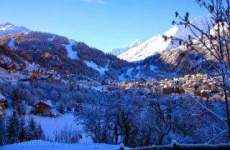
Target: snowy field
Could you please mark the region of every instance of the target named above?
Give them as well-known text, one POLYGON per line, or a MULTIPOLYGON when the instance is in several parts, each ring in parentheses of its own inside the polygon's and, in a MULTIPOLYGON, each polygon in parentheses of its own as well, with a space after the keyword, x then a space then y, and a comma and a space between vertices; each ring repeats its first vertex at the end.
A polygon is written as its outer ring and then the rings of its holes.
POLYGON ((31 142, 26 142, 18 144, 7 145, 0 148, 2 150, 118 150, 119 148, 119 146, 117 145, 99 144, 70 144, 52 143, 44 141, 29 141, 31 142))
POLYGON ((91 138, 86 134, 82 125, 80 122, 80 120, 77 120, 75 116, 73 114, 69 113, 56 117, 49 117, 35 116, 33 115, 29 117, 31 117, 39 124, 40 124, 43 130, 44 134, 47 138, 51 140, 53 139, 56 132, 65 130, 69 130, 80 133, 82 136, 82 137, 79 142, 79 143, 86 144, 91 143, 93 142, 91 138))

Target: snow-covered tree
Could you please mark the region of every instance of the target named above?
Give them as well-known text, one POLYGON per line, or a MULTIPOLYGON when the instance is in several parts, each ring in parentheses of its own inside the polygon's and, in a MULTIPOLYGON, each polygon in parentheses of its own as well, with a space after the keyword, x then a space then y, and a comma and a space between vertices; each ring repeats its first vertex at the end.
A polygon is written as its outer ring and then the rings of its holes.
POLYGON ((228 134, 230 139, 230 114, 229 105, 230 81, 230 0, 195 0, 199 5, 204 8, 209 12, 209 21, 204 25, 208 27, 208 30, 204 30, 197 26, 198 25, 193 24, 190 18, 190 14, 187 12, 184 16, 179 14, 177 11, 175 14, 176 19, 173 22, 174 25, 184 26, 191 32, 186 39, 182 39, 175 37, 171 37, 163 36, 166 40, 170 39, 174 42, 178 42, 181 45, 185 46, 187 49, 195 51, 202 54, 206 56, 206 61, 214 69, 210 75, 221 77, 221 81, 222 83, 220 87, 223 92, 225 103, 226 121, 228 128, 228 134))
POLYGON ((32 119, 30 119, 26 128, 27 129, 26 132, 27 140, 32 140, 43 139, 44 137, 44 136, 41 126, 36 124, 36 122, 32 119))

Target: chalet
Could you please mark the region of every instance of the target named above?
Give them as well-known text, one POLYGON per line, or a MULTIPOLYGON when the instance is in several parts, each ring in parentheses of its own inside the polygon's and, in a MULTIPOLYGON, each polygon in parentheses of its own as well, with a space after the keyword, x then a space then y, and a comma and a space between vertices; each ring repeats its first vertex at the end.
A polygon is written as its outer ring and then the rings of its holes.
POLYGON ((0 103, 0 109, 4 109, 4 111, 7 107, 7 101, 6 100, 2 100, 1 98, 0 103))
POLYGON ((11 64, 7 66, 7 68, 8 72, 12 73, 16 73, 17 69, 16 65, 12 63, 11 64))
POLYGON ((0 116, 3 115, 3 114, 5 111, 7 107, 7 101, 4 96, 0 94, 0 116))
POLYGON ((50 101, 40 101, 34 104, 34 106, 33 113, 37 115, 48 116, 52 116, 52 105, 50 101))
POLYGON ((30 75, 30 78, 34 80, 39 78, 40 76, 40 72, 38 71, 32 71, 30 75))
POLYGON ((46 52, 42 54, 42 58, 45 60, 49 59, 53 56, 48 52, 46 52))

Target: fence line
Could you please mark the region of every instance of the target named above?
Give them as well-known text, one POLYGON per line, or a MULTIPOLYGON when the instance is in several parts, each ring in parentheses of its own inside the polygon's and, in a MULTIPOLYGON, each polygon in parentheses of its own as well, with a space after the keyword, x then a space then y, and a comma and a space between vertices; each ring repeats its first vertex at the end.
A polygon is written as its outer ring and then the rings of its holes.
POLYGON ((120 149, 121 150, 230 150, 230 143, 228 144, 179 144, 163 145, 156 145, 140 147, 132 148, 127 148, 122 145, 120 149))

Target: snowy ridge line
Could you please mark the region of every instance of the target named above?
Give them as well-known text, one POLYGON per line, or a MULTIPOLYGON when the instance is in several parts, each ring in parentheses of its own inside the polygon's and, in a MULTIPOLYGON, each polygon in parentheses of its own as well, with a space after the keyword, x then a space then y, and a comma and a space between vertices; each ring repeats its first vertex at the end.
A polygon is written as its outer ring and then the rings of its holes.
MULTIPOLYGON (((131 47, 129 47, 117 56, 121 59, 123 59, 130 62, 136 62, 141 61, 149 57, 158 53, 161 53, 165 51, 169 51, 174 48, 176 48, 181 45, 177 42, 172 42, 172 40, 167 40, 166 42, 162 35, 164 35, 168 37, 173 37, 186 40, 190 34, 191 35, 193 35, 193 31, 181 25, 175 25, 167 31, 161 34, 152 37, 131 47)), ((209 33, 210 29, 209 25, 211 25, 211 17, 209 16, 202 16, 196 18, 192 20, 193 25, 194 24, 203 30, 209 33)), ((199 35, 200 37, 200 33, 196 31, 195 34, 199 35)), ((192 36, 192 39, 196 39, 196 37, 192 36)))
POLYGON ((132 148, 127 148, 121 147, 120 150, 222 150, 226 149, 224 150, 230 149, 230 144, 178 144, 174 143, 170 145, 163 145, 159 146, 155 145, 149 146, 140 147, 132 148))

